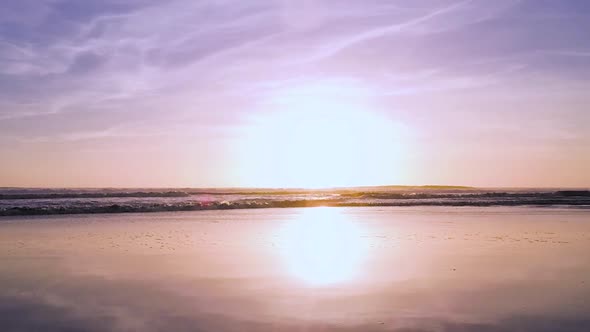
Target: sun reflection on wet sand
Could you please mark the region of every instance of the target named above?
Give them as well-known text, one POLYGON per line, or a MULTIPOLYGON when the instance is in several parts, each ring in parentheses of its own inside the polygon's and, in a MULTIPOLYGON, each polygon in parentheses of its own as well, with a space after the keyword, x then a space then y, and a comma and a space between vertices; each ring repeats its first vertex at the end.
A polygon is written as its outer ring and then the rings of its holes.
POLYGON ((296 219, 289 221, 280 228, 279 239, 280 253, 287 270, 294 277, 314 286, 324 286, 353 280, 359 277, 362 271, 362 267, 368 252, 368 245, 362 235, 363 230, 360 224, 351 220, 350 216, 335 208, 314 208, 304 210, 296 219))
POLYGON ((325 208, 237 210, 172 213, 14 217, 1 219, 0 228, 0 331, 63 331, 114 332, 137 331, 257 331, 344 331, 424 331, 590 331, 590 281, 590 227, 588 209, 540 208, 484 208, 425 207, 419 208, 325 208))

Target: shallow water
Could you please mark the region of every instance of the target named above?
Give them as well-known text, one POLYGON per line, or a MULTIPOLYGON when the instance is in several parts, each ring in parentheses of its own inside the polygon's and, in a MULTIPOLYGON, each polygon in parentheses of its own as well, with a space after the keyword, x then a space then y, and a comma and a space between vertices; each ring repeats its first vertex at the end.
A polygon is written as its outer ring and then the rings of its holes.
POLYGON ((0 331, 417 331, 590 331, 590 224, 590 211, 586 209, 513 207, 374 207, 370 208, 323 208, 172 212, 167 213, 12 217, 0 217, 0 331))

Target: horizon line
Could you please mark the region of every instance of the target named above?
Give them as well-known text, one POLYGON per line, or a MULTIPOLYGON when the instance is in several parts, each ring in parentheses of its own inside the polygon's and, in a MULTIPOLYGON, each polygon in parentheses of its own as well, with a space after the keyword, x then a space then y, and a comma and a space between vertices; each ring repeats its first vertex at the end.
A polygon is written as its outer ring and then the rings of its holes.
POLYGON ((317 191, 361 189, 365 188, 372 189, 384 189, 388 188, 395 189, 397 188, 402 189, 418 188, 419 189, 442 189, 471 190, 478 189, 482 190, 489 189, 543 189, 547 190, 560 189, 590 190, 590 186, 580 186, 576 187, 566 186, 541 186, 537 187, 531 186, 476 186, 454 185, 441 185, 426 184, 422 185, 372 185, 323 187, 319 188, 293 187, 253 187, 247 186, 243 187, 235 186, 224 186, 214 187, 206 186, 202 187, 182 186, 147 186, 143 187, 131 186, 123 186, 117 187, 109 186, 105 187, 63 186, 0 186, 0 190, 11 189, 64 189, 68 190, 83 189, 175 189, 204 190, 254 190, 258 191, 262 190, 281 191, 317 191))

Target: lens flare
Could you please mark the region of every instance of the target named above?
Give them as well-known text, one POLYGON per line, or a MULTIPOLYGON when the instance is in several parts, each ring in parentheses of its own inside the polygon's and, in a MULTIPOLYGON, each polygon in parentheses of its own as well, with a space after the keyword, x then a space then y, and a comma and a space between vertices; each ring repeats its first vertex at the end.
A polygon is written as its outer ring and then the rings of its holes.
POLYGON ((297 188, 319 188, 373 185, 403 182, 402 159, 407 148, 403 138, 405 130, 399 123, 395 123, 366 97, 358 97, 363 90, 358 87, 345 87, 335 84, 325 83, 305 88, 295 87, 283 91, 268 102, 265 111, 261 110, 250 115, 233 146, 236 166, 233 172, 241 186, 297 188))

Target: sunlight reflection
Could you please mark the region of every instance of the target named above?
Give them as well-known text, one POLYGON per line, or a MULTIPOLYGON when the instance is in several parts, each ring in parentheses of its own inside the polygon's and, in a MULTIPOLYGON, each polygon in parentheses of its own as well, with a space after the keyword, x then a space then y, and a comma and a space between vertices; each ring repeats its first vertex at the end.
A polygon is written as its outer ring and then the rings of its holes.
POLYGON ((360 225, 352 221, 342 210, 335 208, 308 208, 298 218, 289 222, 282 227, 280 235, 281 253, 288 270, 293 276, 302 280, 309 284, 317 286, 349 281, 357 277, 361 270, 361 266, 366 257, 368 247, 363 238, 360 225))

